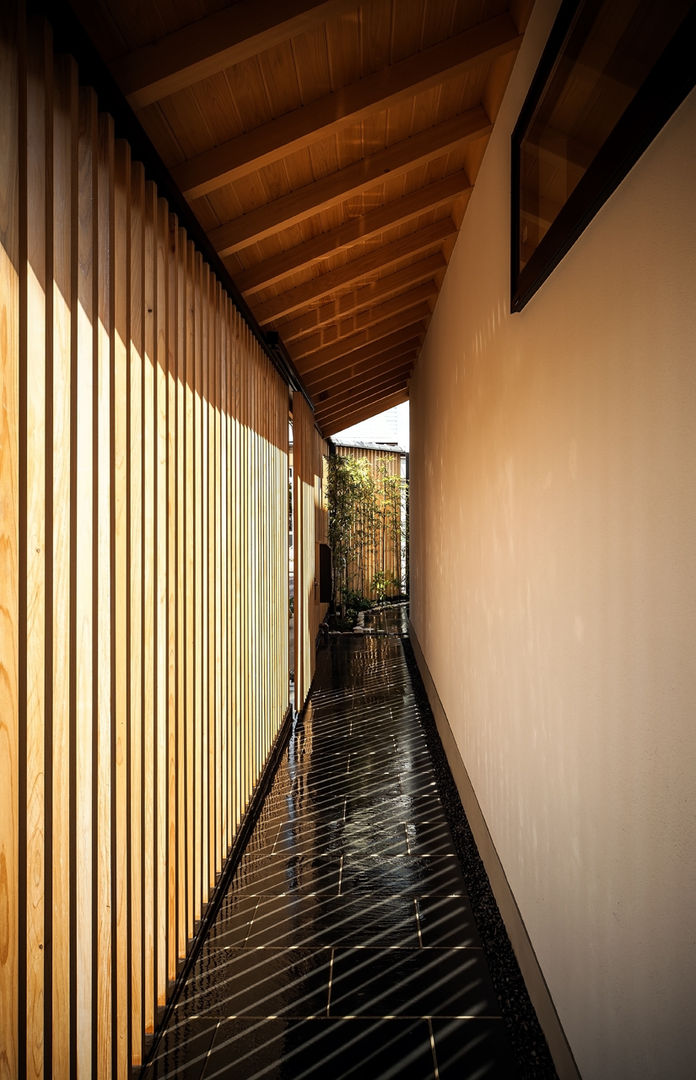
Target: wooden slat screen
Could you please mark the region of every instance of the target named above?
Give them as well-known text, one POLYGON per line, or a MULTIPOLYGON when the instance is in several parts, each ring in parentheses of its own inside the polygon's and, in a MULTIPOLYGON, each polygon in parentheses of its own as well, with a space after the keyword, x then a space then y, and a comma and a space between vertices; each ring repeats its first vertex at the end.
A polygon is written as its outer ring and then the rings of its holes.
POLYGON ((293 397, 293 458, 295 529, 295 699, 298 711, 303 706, 310 688, 315 666, 315 644, 320 623, 328 606, 320 603, 318 582, 319 566, 318 543, 327 541, 327 515, 323 505, 324 459, 326 444, 315 427, 313 415, 301 394, 295 393, 293 397))
POLYGON ((378 599, 378 591, 375 587, 375 576, 379 571, 385 575, 386 595, 393 595, 404 590, 401 550, 403 542, 402 529, 402 487, 400 482, 402 456, 399 452, 337 445, 336 450, 339 455, 366 460, 376 483, 379 514, 374 520, 356 520, 356 534, 361 537, 359 544, 360 554, 348 568, 347 579, 349 588, 369 599, 378 599))
POLYGON ((123 141, 117 141, 91 90, 79 87, 74 62, 54 55, 46 26, 24 22, 13 3, 0 5, 0 1001, 0 1076, 125 1077, 143 1059, 147 1043, 283 722, 288 706, 287 385, 269 362, 220 285, 123 141))

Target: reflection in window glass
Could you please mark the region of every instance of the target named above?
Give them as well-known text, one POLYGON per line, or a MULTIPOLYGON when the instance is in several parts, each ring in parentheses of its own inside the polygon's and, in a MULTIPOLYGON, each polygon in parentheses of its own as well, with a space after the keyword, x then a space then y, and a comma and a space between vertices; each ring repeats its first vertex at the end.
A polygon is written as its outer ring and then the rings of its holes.
POLYGON ((585 0, 577 8, 556 61, 520 144, 520 172, 519 269, 523 269, 595 158, 691 7, 691 0, 610 0, 585 0))

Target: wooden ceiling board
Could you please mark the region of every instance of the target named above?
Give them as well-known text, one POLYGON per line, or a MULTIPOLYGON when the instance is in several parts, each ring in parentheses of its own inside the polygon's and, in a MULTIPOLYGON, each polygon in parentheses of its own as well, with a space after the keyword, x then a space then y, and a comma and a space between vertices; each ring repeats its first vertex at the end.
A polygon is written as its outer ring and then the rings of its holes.
POLYGON ((284 293, 265 303, 255 305, 255 314, 262 326, 280 317, 319 300, 340 288, 351 286, 376 271, 382 270, 411 259, 415 253, 426 254, 427 250, 440 245, 447 236, 454 233, 454 222, 446 219, 426 229, 418 231, 387 246, 377 248, 358 259, 353 260, 343 266, 284 293))
POLYGON ((262 0, 243 0, 164 35, 155 33, 148 36, 146 43, 111 63, 112 73, 134 108, 141 108, 245 60, 258 55, 332 17, 338 12, 356 8, 358 0, 262 0))
POLYGON ((227 222, 211 232, 211 241, 221 255, 228 254, 276 230, 317 213, 325 207, 340 202, 352 191, 381 183, 384 172, 406 172, 417 161, 423 162, 444 155, 449 146, 489 134, 490 124, 484 110, 477 108, 397 143, 346 168, 293 191, 227 222))
MULTIPOLYGON (((331 66, 329 58, 326 24, 323 24, 320 29, 293 38, 290 43, 292 50, 296 78, 300 93, 299 107, 307 107, 331 93, 334 89, 331 66)), ((284 101, 283 108, 285 113, 289 112, 288 102, 284 101)))
MULTIPOLYGON (((362 239, 321 260, 306 263, 302 268, 274 284, 260 289, 255 295, 254 303, 262 306, 292 291, 328 275, 336 274, 340 288, 347 288, 340 272, 363 259, 367 259, 367 273, 376 274, 382 269, 383 261, 379 258, 370 260, 371 255, 384 249, 388 252, 403 250, 410 252, 411 245, 408 238, 413 236, 418 244, 421 237, 429 238, 436 237, 439 242, 455 231, 450 226, 437 228, 437 223, 452 218, 452 199, 431 211, 415 216, 406 223, 398 223, 366 239, 362 239), (393 247, 400 242, 401 249, 393 247)), ((355 266, 348 276, 352 279, 355 266)))
POLYGON ((383 377, 391 371, 406 367, 413 368, 421 342, 414 338, 412 344, 406 343, 361 364, 347 364, 338 369, 330 376, 312 383, 313 400, 318 403, 329 393, 334 391, 341 392, 348 386, 360 384, 363 379, 383 377))
POLYGON ((350 426, 407 401, 409 397, 408 388, 403 389, 385 398, 378 397, 362 407, 344 415, 325 423, 321 426, 322 433, 328 438, 350 426))
POLYGON ((354 387, 351 391, 337 395, 333 395, 325 401, 317 403, 315 407, 315 420, 321 426, 323 422, 328 422, 342 415, 356 407, 362 407, 368 402, 382 399, 403 388, 407 387, 411 373, 409 369, 403 367, 391 377, 383 379, 373 379, 354 387))
MULTIPOLYGON (((380 409, 390 399, 407 397, 406 381, 417 356, 513 64, 533 0, 156 0, 145 6, 141 0, 74 0, 102 53, 261 327, 277 330, 315 406, 317 423, 327 433, 380 409)), ((541 167, 556 168, 547 153, 541 167)))
MULTIPOLYGON (((397 346, 401 346, 415 338, 421 339, 425 331, 425 322, 410 322, 388 336, 367 344, 358 349, 354 350, 351 356, 352 362, 357 363, 378 357, 388 350, 397 346)), ((344 366, 344 359, 340 356, 338 360, 327 362, 320 371, 325 374, 329 374, 329 368, 335 371, 334 364, 338 367, 344 366)), ((298 370, 301 376, 307 375, 310 386, 318 370, 315 366, 312 370, 312 376, 299 365, 298 370)))
MULTIPOLYGON (((344 145, 351 146, 358 142, 358 131, 353 122, 389 107, 388 122, 391 143, 448 116, 437 110, 442 95, 441 82, 461 84, 464 72, 479 71, 473 90, 470 76, 463 91, 459 89, 449 115, 460 112, 480 99, 488 64, 491 59, 514 49, 517 42, 516 28, 509 18, 502 16, 449 41, 441 42, 429 50, 335 92, 318 95, 311 105, 292 106, 296 95, 287 91, 283 99, 284 109, 275 109, 275 118, 233 137, 225 137, 220 128, 213 129, 209 147, 204 147, 174 169, 174 178, 187 198, 196 198, 281 158, 292 157, 293 150, 322 141, 322 134, 345 132, 344 145)), ((304 79, 307 62, 298 57, 296 44, 296 72, 304 79)), ((328 66, 323 56, 320 66, 325 79, 321 86, 328 85, 328 66)), ((174 104, 182 95, 175 95, 170 101, 174 104)), ((316 58, 317 50, 313 47, 310 54, 316 58)), ((206 88, 215 80, 207 80, 206 88)))
MULTIPOLYGON (((388 66, 391 62, 391 33, 393 0, 373 0, 373 2, 361 4, 361 51, 363 72, 367 74, 388 66)), ((413 7, 422 5, 422 0, 413 0, 413 7)))
POLYGON ((425 7, 422 32, 422 47, 426 47, 432 43, 453 35, 455 32, 453 28, 455 11, 455 6, 447 0, 428 0, 425 7))
POLYGON ((445 273, 446 261, 441 251, 437 251, 386 275, 374 283, 351 288, 337 298, 307 306, 304 310, 283 319, 276 319, 274 324, 286 342, 353 312, 372 306, 424 280, 436 279, 445 273))
POLYGON ((333 322, 326 328, 304 337, 297 342, 289 350, 292 357, 307 357, 312 353, 320 350, 327 346, 343 340, 358 332, 395 314, 405 312, 415 305, 435 298, 436 288, 433 282, 425 282, 380 304, 333 322))
POLYGON ((336 90, 358 80, 362 75, 362 64, 360 34, 360 10, 342 14, 326 23, 327 46, 331 71, 332 89, 336 90))
POLYGON ((373 324, 314 352, 308 355, 302 354, 296 356, 295 361, 297 366, 307 376, 334 360, 342 358, 347 361, 350 354, 390 336, 394 332, 400 330, 406 318, 411 324, 417 321, 422 321, 427 325, 431 315, 431 309, 427 301, 421 301, 410 308, 405 317, 403 311, 373 324))
POLYGON ((236 275, 236 283, 241 292, 248 297, 307 266, 324 268, 323 258, 349 248, 355 243, 383 233, 392 225, 411 221, 422 214, 425 207, 448 206, 469 187, 467 175, 461 170, 382 205, 360 216, 350 218, 337 228, 319 234, 312 239, 283 253, 252 266, 236 275))
POLYGON ((393 9, 390 46, 390 59, 393 64, 405 57, 423 50, 423 24, 428 5, 426 0, 424 2, 404 4, 398 0, 394 0, 392 7, 393 9))
POLYGON ((302 106, 303 102, 299 76, 295 59, 295 52, 292 40, 286 39, 267 51, 258 58, 269 108, 270 117, 277 116, 285 111, 293 110, 302 106))
POLYGON ((344 398, 341 404, 339 392, 328 401, 320 401, 316 403, 315 422, 320 428, 324 424, 330 422, 348 409, 364 406, 367 400, 378 394, 380 399, 402 389, 407 388, 412 372, 407 369, 401 372, 388 382, 373 381, 369 384, 365 384, 357 393, 344 398))
POLYGON ((414 339, 409 343, 395 347, 381 354, 363 362, 337 368, 333 374, 309 384, 312 399, 317 405, 328 393, 349 393, 353 388, 361 385, 367 379, 388 378, 390 372, 404 367, 408 368, 411 374, 421 346, 420 339, 414 339))

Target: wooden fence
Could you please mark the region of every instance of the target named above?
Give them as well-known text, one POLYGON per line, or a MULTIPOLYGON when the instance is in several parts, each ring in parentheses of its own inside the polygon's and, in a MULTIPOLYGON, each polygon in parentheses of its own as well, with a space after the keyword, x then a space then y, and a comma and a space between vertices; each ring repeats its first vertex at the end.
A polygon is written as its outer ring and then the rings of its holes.
POLYGON ((344 583, 347 588, 370 600, 380 599, 380 595, 394 595, 405 590, 402 547, 405 543, 403 524, 405 491, 401 479, 402 452, 352 447, 336 444, 337 455, 366 461, 375 483, 375 501, 368 506, 356 505, 353 525, 352 545, 354 553, 345 568, 344 583))
POLYGON ((314 669, 315 643, 320 623, 328 608, 328 604, 321 604, 319 590, 319 561, 318 546, 320 542, 328 543, 328 513, 324 504, 325 460, 326 444, 315 427, 312 413, 300 393, 293 394, 293 464, 295 519, 295 655, 294 660, 296 700, 300 708, 309 691, 314 669))
MULTIPOLYGON (((74 62, 54 55, 45 25, 28 26, 12 3, 0 5, 0 1002, 0 1077, 125 1077, 142 1056, 283 721, 288 706, 287 386, 260 349, 220 285, 123 141, 114 141, 111 119, 99 113, 94 93, 79 86, 74 62)), ((300 541, 314 558, 314 534, 308 516, 300 541)), ((304 643, 303 688, 313 660, 304 643)))

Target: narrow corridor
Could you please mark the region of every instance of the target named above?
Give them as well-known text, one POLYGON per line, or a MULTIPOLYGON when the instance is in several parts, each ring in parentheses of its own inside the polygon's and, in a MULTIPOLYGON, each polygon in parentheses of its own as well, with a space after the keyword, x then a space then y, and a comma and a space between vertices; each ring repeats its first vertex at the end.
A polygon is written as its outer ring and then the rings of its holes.
POLYGON ((555 1075, 480 866, 464 866, 454 837, 462 827, 471 838, 460 808, 453 810, 453 785, 426 719, 427 706, 410 674, 400 634, 404 609, 394 608, 387 614, 388 634, 333 636, 319 654, 315 687, 305 717, 297 723, 252 836, 158 1048, 147 1079, 232 1077, 237 1078, 414 1078, 551 1077, 555 1075), (472 908, 472 891, 489 923, 493 907, 495 950, 484 949, 472 908))

